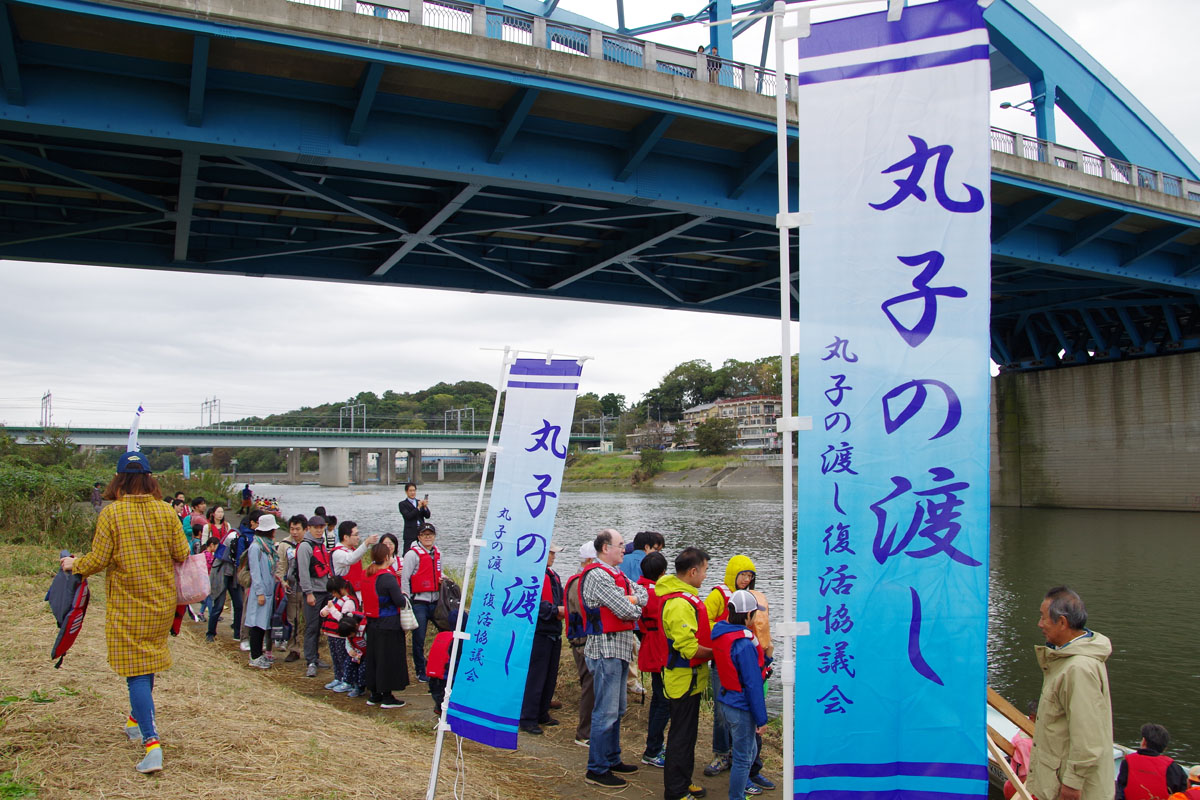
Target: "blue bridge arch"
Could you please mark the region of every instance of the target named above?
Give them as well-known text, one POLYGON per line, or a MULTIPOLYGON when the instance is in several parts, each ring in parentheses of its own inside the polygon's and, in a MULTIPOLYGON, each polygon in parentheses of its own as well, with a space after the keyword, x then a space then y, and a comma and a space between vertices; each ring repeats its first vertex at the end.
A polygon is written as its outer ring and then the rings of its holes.
MULTIPOLYGON (((186 0, 7 0, 0 5, 0 258, 454 289, 767 316, 778 313, 772 94, 788 90, 786 79, 758 66, 656 45, 542 6, 550 15, 450 0, 395 0, 373 3, 211 0, 200 14, 186 0)), ((1023 0, 997 0, 987 11, 995 45, 994 84, 1040 83, 1103 151, 1095 154, 1063 148, 1048 140, 993 131, 993 358, 1006 369, 1036 369, 1200 349, 1200 194, 1194 158, 1098 64, 1023 0)), ((804 166, 793 153, 793 178, 804 166)))

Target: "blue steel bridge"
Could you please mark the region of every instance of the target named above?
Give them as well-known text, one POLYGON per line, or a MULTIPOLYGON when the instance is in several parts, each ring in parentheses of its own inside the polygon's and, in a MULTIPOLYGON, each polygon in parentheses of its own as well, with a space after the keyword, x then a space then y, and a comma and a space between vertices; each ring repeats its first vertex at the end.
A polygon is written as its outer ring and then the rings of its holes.
MULTIPOLYGON (((770 3, 717 0, 682 21, 629 29, 620 4, 616 31, 563 11, 554 0, 515 0, 503 6, 432 0, 357 3, 338 0, 0 0, 0 254, 2 258, 500 293, 771 317, 779 311, 772 95, 795 90, 795 80, 727 59, 733 40, 755 22, 711 29, 715 55, 676 50, 639 37, 669 26, 768 8, 770 3)), ((1200 350, 1200 164, 1117 80, 1026 0, 998 0, 988 9, 994 89, 1028 84, 1037 137, 993 130, 993 358, 1006 370, 1036 369, 1200 350), (1060 147, 1053 128, 1057 106, 1097 145, 1094 153, 1060 147)), ((793 181, 803 177, 803 164, 791 153, 793 181)))

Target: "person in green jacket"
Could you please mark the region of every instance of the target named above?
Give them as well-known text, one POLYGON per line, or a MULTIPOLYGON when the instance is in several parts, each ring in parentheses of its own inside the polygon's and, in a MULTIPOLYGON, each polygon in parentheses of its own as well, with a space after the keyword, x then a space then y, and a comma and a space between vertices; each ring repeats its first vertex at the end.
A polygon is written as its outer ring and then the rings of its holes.
POLYGON ((710 625, 703 602, 699 598, 699 589, 707 575, 709 555, 700 548, 686 547, 676 556, 674 574, 661 577, 655 585, 656 596, 662 599, 662 631, 667 641, 668 661, 662 673, 664 693, 670 705, 670 719, 664 768, 664 797, 670 800, 689 800, 704 796, 705 790, 692 782, 701 697, 708 686, 708 670, 704 663, 712 658, 710 625))
POLYGON ((1055 586, 1048 591, 1041 605, 1038 625, 1048 644, 1034 648, 1043 674, 1043 686, 1038 706, 1027 787, 1035 797, 1051 800, 1110 800, 1114 794, 1114 769, 1111 700, 1106 662, 1113 649, 1108 638, 1085 627, 1088 619, 1085 606, 1078 594, 1065 586, 1055 586))

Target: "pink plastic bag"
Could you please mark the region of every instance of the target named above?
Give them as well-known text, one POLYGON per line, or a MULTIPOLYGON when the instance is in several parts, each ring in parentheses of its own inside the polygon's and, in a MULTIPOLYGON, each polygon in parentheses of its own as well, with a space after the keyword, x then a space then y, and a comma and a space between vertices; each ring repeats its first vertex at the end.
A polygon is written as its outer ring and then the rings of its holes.
POLYGON ((201 602, 209 596, 210 590, 210 580, 207 567, 206 560, 203 554, 189 556, 184 562, 175 564, 177 584, 177 603, 182 605, 201 602))

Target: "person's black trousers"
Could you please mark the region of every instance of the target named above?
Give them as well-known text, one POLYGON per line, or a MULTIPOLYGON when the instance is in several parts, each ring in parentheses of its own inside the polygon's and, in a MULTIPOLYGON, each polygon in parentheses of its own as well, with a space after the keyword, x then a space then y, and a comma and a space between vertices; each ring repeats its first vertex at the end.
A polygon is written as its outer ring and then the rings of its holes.
POLYGON ((233 616, 232 629, 235 638, 240 638, 240 631, 243 612, 243 589, 236 581, 233 576, 225 576, 223 580, 223 588, 213 597, 206 635, 215 636, 224 606, 226 595, 229 597, 233 616))
POLYGON ((700 694, 689 693, 682 698, 669 700, 670 706, 670 720, 666 748, 664 775, 664 800, 678 800, 688 795, 694 766, 701 698, 700 694))
POLYGON ((549 706, 556 688, 562 645, 562 636, 551 636, 535 633, 532 644, 530 661, 520 719, 520 726, 533 726, 549 718, 549 706))

